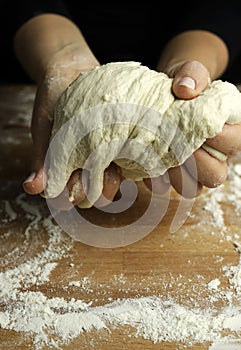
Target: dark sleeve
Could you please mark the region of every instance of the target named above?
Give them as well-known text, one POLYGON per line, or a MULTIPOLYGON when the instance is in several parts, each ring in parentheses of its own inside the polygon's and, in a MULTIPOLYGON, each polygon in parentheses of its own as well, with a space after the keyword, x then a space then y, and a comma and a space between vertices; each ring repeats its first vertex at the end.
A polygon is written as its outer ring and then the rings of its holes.
POLYGON ((71 18, 71 17, 63 1, 57 0, 30 0, 20 1, 16 0, 12 2, 10 2, 12 7, 13 3, 15 8, 11 10, 14 17, 14 24, 13 26, 15 31, 24 23, 31 18, 37 15, 48 13, 53 13, 62 15, 66 17, 71 18))

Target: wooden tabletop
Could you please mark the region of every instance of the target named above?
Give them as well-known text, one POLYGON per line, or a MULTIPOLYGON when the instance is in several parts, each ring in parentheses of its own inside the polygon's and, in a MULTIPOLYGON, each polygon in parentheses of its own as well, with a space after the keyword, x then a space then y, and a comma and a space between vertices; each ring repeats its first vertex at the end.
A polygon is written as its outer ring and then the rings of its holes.
POLYGON ((109 230, 123 227, 129 235, 131 244, 107 248, 90 245, 75 240, 54 221, 44 198, 24 194, 21 181, 28 175, 32 148, 30 129, 31 114, 36 86, 0 86, 0 160, 0 307, 0 349, 96 349, 101 350, 118 349, 191 349, 195 350, 222 349, 241 349, 240 336, 240 326, 232 330, 231 323, 239 319, 241 276, 239 272, 241 237, 241 187, 241 172, 238 164, 241 157, 230 159, 230 175, 225 184, 214 190, 205 189, 201 195, 193 201, 183 200, 172 190, 164 196, 152 196, 142 183, 138 184, 138 194, 135 202, 124 213, 108 213, 96 208, 78 210, 85 223, 81 226, 82 232, 93 225, 109 230), (166 212, 157 224, 151 220, 138 221, 145 213, 152 202, 153 207, 152 213, 162 216, 158 209, 166 205, 166 212), (233 337, 235 341, 224 340, 224 336, 233 337))

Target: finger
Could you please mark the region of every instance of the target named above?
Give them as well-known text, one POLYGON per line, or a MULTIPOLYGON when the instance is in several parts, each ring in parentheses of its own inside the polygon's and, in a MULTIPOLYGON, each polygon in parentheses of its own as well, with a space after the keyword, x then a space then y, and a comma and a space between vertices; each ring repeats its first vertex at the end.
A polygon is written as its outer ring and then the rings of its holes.
POLYGON ((210 146, 227 155, 228 156, 232 156, 236 154, 237 154, 237 152, 241 151, 241 124, 232 125, 226 124, 225 124, 222 130, 223 131, 213 138, 209 139, 206 140, 206 143, 210 146))
POLYGON ((69 191, 67 187, 66 186, 62 193, 58 196, 54 198, 48 198, 47 201, 54 209, 62 211, 68 211, 72 209, 73 208, 73 204, 70 202, 69 197, 69 191))
POLYGON ((195 180, 190 174, 187 170, 185 166, 177 166, 179 167, 170 168, 168 171, 170 182, 173 187, 176 191, 178 193, 184 197, 190 199, 197 197, 201 193, 202 189, 202 185, 195 180))
POLYGON ((195 163, 195 167, 190 157, 185 163, 185 166, 194 179, 196 179, 204 186, 210 188, 214 188, 220 185, 227 179, 228 169, 226 161, 221 161, 212 156, 203 149, 201 148, 194 152, 195 163))
POLYGON ((95 205, 97 207, 101 207, 105 206, 109 204, 113 201, 115 197, 118 192, 122 178, 120 169, 116 164, 112 162, 108 168, 106 169, 104 173, 103 188, 102 194, 96 202, 95 205))
POLYGON ((83 201, 86 197, 87 192, 88 188, 88 181, 85 171, 84 173, 82 169, 77 169, 72 173, 70 178, 67 184, 68 192, 69 190, 69 200, 74 206, 83 201))
POLYGON ((205 142, 204 142, 201 147, 203 149, 212 156, 221 161, 226 161, 227 159, 227 155, 220 151, 215 148, 212 147, 205 142))
POLYGON ((31 194, 38 194, 42 193, 45 187, 46 187, 47 179, 46 173, 43 169, 39 169, 38 172, 32 172, 23 183, 23 188, 26 193, 31 194))
POLYGON ((23 187, 26 192, 30 194, 37 194, 41 193, 44 189, 46 185, 46 171, 44 168, 45 158, 47 151, 51 134, 52 124, 49 117, 52 117, 51 112, 44 107, 45 105, 43 98, 37 94, 36 97, 33 112, 31 128, 32 135, 33 141, 33 145, 31 167, 31 173, 29 177, 23 182, 23 187))
POLYGON ((161 195, 166 193, 169 190, 170 186, 169 178, 167 174, 154 178, 149 178, 143 179, 143 181, 147 188, 154 193, 159 194, 161 195))
MULTIPOLYGON (((67 211, 78 205, 86 198, 86 194, 88 190, 88 186, 86 174, 82 169, 76 169, 71 175, 66 187, 62 193, 58 196, 54 198, 48 198, 48 201, 52 207, 59 210, 63 210, 67 211)), ((104 178, 102 195, 95 204, 98 208, 106 205, 110 203, 114 198, 119 189, 121 176, 119 168, 113 163, 106 169, 104 174, 104 178)))
POLYGON ((197 61, 190 61, 186 62, 180 66, 178 66, 174 72, 174 76, 172 88, 175 96, 181 99, 191 99, 197 96, 207 87, 210 82, 210 76, 208 71, 204 65, 197 61))
POLYGON ((54 198, 49 198, 47 199, 49 204, 54 208, 58 210, 60 210, 67 211, 71 209, 86 198, 87 188, 86 177, 83 173, 82 169, 77 169, 72 173, 68 182, 65 188, 61 194, 54 198))

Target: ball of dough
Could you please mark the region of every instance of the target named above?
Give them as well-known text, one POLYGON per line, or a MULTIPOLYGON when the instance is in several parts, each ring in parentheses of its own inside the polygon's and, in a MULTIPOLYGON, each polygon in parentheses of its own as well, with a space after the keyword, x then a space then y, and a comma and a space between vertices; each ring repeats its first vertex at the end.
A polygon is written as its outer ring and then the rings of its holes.
POLYGON ((127 61, 109 63, 80 74, 78 78, 70 84, 62 94, 57 102, 54 116, 52 134, 48 157, 49 166, 46 193, 47 197, 56 197, 62 192, 72 172, 79 168, 86 169, 88 173, 88 190, 87 199, 79 206, 90 207, 98 199, 102 192, 104 171, 112 161, 121 167, 124 176, 137 182, 144 178, 160 176, 170 168, 181 164, 209 138, 213 137, 222 131, 224 123, 241 123, 241 94, 234 84, 219 80, 213 81, 201 95, 191 100, 185 100, 175 99, 172 93, 172 80, 166 74, 152 70, 138 62, 127 61))

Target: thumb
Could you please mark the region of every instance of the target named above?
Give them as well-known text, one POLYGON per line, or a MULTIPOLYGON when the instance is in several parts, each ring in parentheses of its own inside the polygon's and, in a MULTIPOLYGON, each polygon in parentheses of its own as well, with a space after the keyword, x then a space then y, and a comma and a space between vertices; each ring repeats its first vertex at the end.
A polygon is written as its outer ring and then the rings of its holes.
POLYGON ((46 185, 46 170, 44 169, 46 153, 47 153, 52 127, 52 123, 50 120, 50 115, 49 111, 45 108, 42 107, 45 106, 43 99, 39 96, 36 96, 33 112, 31 129, 33 142, 32 158, 31 165, 31 170, 30 174, 27 179, 23 183, 23 187, 26 193, 31 194, 40 194, 44 189, 46 185))
POLYGON ((199 95, 207 87, 211 80, 210 75, 207 69, 204 65, 197 61, 190 61, 185 63, 178 67, 174 74, 172 89, 174 94, 177 98, 184 99, 191 99, 199 95))

